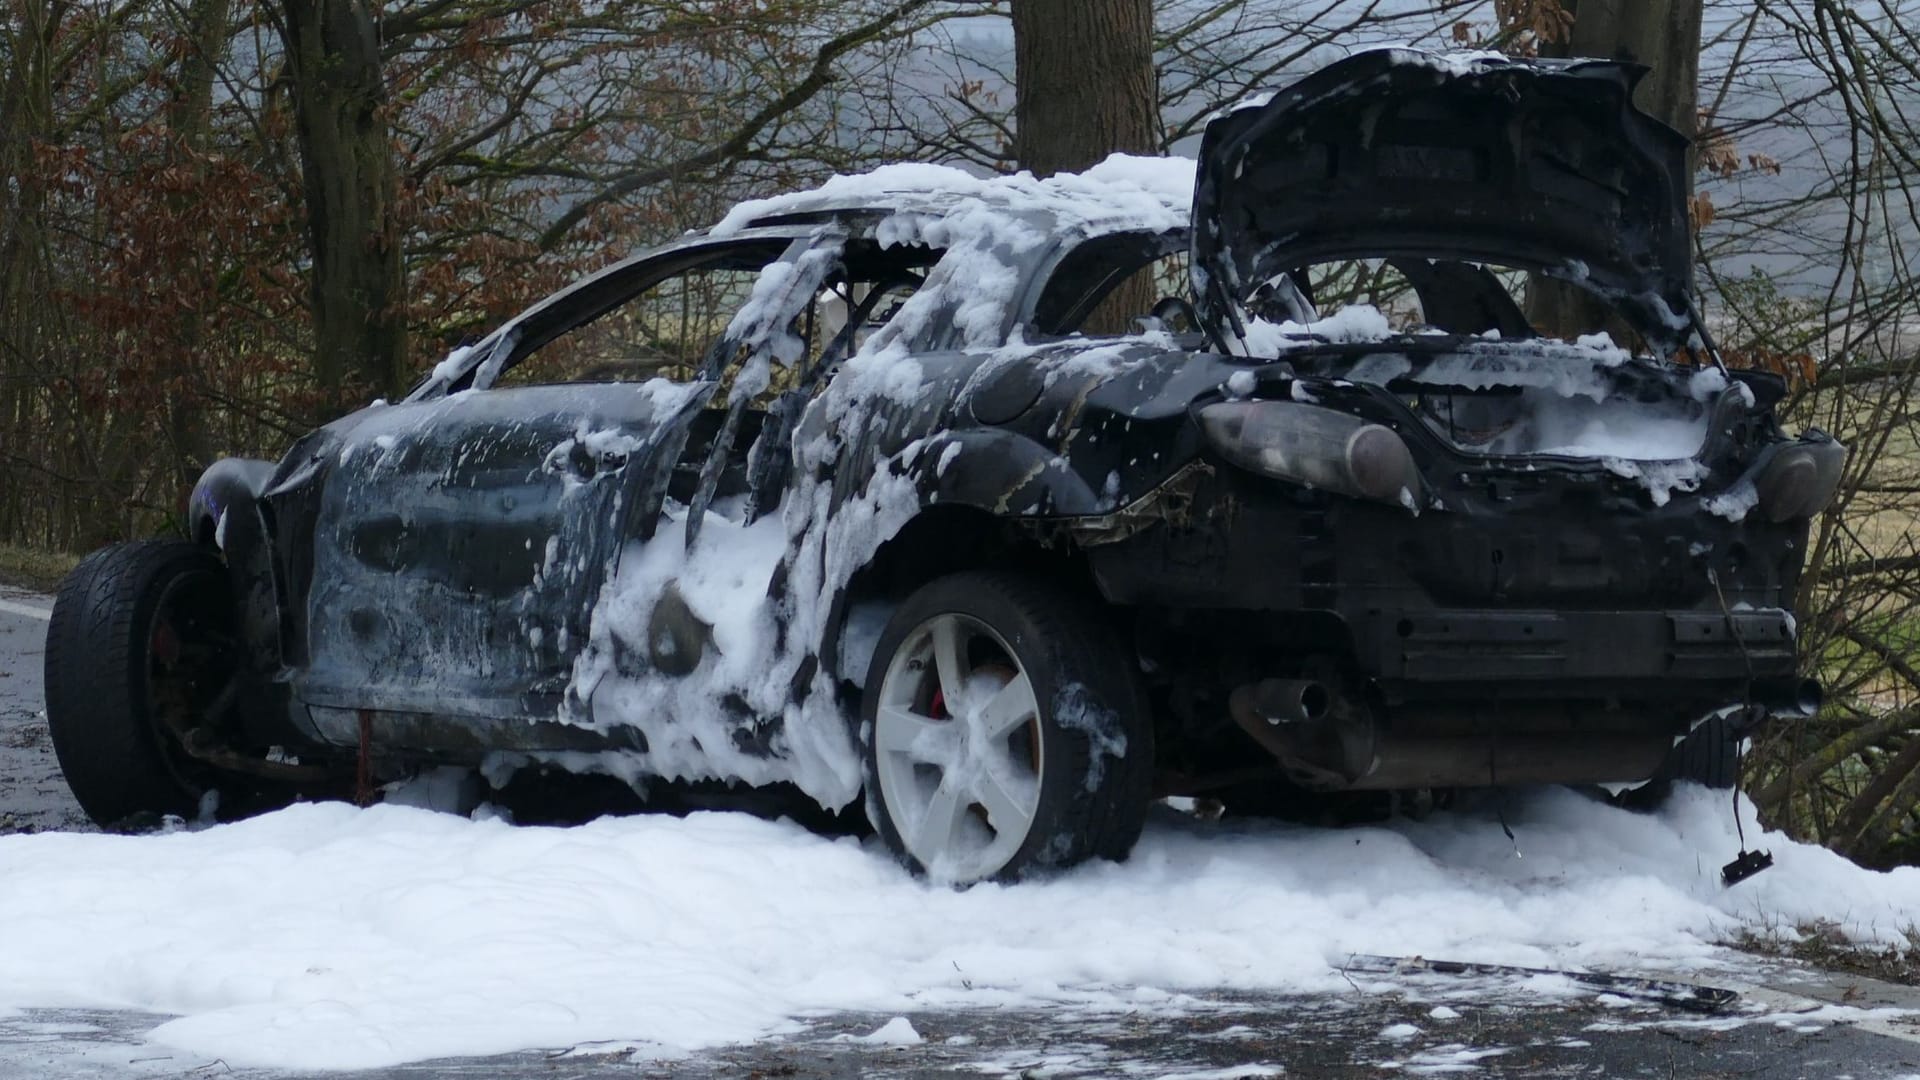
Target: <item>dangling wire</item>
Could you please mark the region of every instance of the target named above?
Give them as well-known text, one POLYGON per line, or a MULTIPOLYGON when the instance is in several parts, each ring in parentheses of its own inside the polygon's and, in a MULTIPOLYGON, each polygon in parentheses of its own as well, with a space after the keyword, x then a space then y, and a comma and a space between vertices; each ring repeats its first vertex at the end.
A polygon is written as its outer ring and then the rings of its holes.
POLYGON ((1743 824, 1740 812, 1739 801, 1742 785, 1740 778, 1744 776, 1744 739, 1736 739, 1734 747, 1734 764, 1735 782, 1730 793, 1740 851, 1744 853, 1746 849, 1743 824))
POLYGON ((1496 818, 1505 836, 1512 843, 1515 859, 1523 859, 1524 855, 1518 847, 1517 838, 1508 824, 1505 813, 1507 793, 1498 783, 1497 774, 1497 750, 1499 731, 1496 725, 1490 742, 1488 759, 1489 785, 1495 789, 1496 805, 1496 818))
MULTIPOLYGON (((1755 670, 1751 654, 1728 605, 1716 570, 1710 567, 1706 573, 1713 588, 1730 636, 1737 646, 1747 673, 1747 692, 1745 703, 1746 714, 1751 717, 1754 706, 1752 691, 1755 678, 1755 670)), ((1732 804, 1741 851, 1745 852, 1744 830, 1740 815, 1738 802, 1742 786, 1741 779, 1744 774, 1742 739, 1735 740, 1734 782, 1732 789, 1732 804)))
MULTIPOLYGON (((1743 789, 1744 753, 1740 739, 1736 738, 1734 749, 1734 780, 1731 791, 1731 803, 1739 846, 1738 857, 1722 869, 1722 880, 1729 887, 1772 865, 1771 854, 1760 852, 1749 853, 1745 843, 1743 822, 1740 814, 1739 799, 1743 789)), ((1756 713, 1752 695, 1755 671, 1751 654, 1728 605, 1716 571, 1710 567, 1707 572, 1730 636, 1737 646, 1747 673, 1747 690, 1743 715, 1751 719, 1756 713)))

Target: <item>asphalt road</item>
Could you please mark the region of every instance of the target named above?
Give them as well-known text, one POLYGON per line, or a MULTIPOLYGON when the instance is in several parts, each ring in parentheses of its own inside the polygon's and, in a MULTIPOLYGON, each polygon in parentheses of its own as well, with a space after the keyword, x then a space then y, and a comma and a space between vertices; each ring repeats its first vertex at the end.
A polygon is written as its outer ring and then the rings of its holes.
MULTIPOLYGON (((1555 1077, 1920 1078, 1920 990, 1758 960, 1746 984, 1721 983, 1742 995, 1728 1011, 1709 1016, 1606 993, 1548 999, 1500 976, 1371 975, 1350 994, 1321 997, 1197 995, 1132 1013, 1023 1009, 917 1013, 907 1017, 920 1041, 890 1046, 868 1039, 894 1017, 845 1013, 803 1018, 804 1030, 782 1037, 667 1062, 637 1058, 629 1047, 589 1046, 326 1075, 369 1080, 517 1078, 720 1077, 1183 1077, 1208 1080, 1278 1075, 1342 1077, 1445 1075, 1555 1077), (1909 1010, 1860 1022, 1831 1023, 1818 1012, 1826 1004, 1909 1010)), ((161 1077, 281 1078, 295 1074, 186 1058, 145 1042, 144 1034, 169 1017, 130 1011, 32 1009, 0 1016, 0 1080, 80 1080, 161 1077)), ((0 834, 90 827, 66 794, 46 733, 40 680, 48 598, 0 587, 0 834)))
POLYGON ((0 585, 0 836, 11 832, 82 828, 89 825, 67 793, 47 735, 41 684, 44 644, 51 599, 0 585))

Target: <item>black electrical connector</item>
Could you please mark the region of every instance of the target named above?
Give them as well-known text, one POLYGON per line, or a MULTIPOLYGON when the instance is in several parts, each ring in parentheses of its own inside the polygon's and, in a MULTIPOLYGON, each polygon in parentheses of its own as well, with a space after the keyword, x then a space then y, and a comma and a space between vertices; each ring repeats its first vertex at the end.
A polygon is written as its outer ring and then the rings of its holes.
POLYGON ((1747 879, 1772 866, 1774 862, 1770 852, 1742 850, 1737 857, 1722 868, 1723 885, 1730 887, 1747 879))

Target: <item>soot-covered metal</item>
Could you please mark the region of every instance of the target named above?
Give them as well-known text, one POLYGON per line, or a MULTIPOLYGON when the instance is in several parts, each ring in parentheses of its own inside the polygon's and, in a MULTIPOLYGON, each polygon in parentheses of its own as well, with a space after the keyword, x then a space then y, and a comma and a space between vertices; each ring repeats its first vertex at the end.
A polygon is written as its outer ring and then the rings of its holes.
MULTIPOLYGON (((1036 686, 1032 741, 1086 759, 1072 783, 1138 810, 1150 791, 1218 794, 1251 806, 1312 791, 1429 789, 1509 783, 1642 781, 1668 768, 1670 746, 1707 716, 1759 717, 1808 708, 1818 692, 1797 679, 1793 608, 1810 520, 1830 497, 1842 450, 1821 433, 1789 437, 1775 419, 1779 378, 1721 369, 1696 334, 1678 180, 1685 143, 1631 107, 1632 70, 1615 64, 1446 60, 1390 50, 1349 59, 1209 126, 1189 222, 1183 195, 1074 180, 829 187, 624 262, 565 291, 439 365, 404 402, 367 408, 307 435, 279 462, 219 462, 194 491, 190 521, 230 574, 243 708, 204 720, 226 754, 276 755, 396 777, 424 763, 553 764, 629 777, 790 784, 832 808, 865 791, 869 815, 888 819, 887 752, 937 756, 928 741, 887 749, 886 709, 957 724, 956 685, 909 693, 948 602, 974 637, 957 660, 995 686, 1036 686), (717 317, 676 324, 703 344, 621 382, 630 351, 544 379, 523 377, 592 328, 624 327, 659 355, 661 306, 632 306, 687 274, 746 274, 717 317), (1536 338, 1496 270, 1502 266, 1558 275, 1607 299, 1649 345, 1536 338), (1372 308, 1319 317, 1316 266, 1365 258, 1399 269, 1421 314, 1397 327, 1372 308), (1117 283, 1148 267, 1176 284, 1192 268, 1125 336, 1078 333, 1117 283), (1021 629, 1043 608, 1062 627, 1095 611, 1102 668, 1021 629), (978 573, 1020 603, 927 599, 978 573), (1402 183, 1433 168, 1437 186, 1402 183)), ((900 818, 889 839, 922 868, 978 878, 1125 848, 1126 829, 1090 845, 1028 843, 991 866, 926 853, 900 818)), ((1015 739, 993 760, 1031 765, 1041 792, 1022 829, 1050 814, 1040 755, 1015 739)), ((999 835, 1018 814, 982 795, 977 824, 999 835)))

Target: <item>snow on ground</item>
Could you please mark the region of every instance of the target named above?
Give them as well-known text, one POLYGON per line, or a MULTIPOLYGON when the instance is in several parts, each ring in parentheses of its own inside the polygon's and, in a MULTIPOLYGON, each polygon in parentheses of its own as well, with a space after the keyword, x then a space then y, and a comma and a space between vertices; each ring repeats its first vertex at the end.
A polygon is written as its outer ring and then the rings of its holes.
POLYGON ((144 1008, 180 1016, 152 1033, 158 1043, 234 1063, 309 1068, 365 1066, 624 1039, 664 1055, 791 1030, 791 1017, 812 1011, 1063 1002, 1152 1008, 1170 990, 1204 988, 1350 993, 1337 967, 1353 952, 1626 970, 1707 970, 1739 960, 1710 944, 1739 926, 1835 919, 1862 937, 1891 938, 1920 911, 1920 870, 1868 873, 1823 850, 1766 837, 1779 866, 1729 891, 1716 872, 1737 847, 1725 796, 1688 790, 1660 817, 1631 816, 1561 790, 1517 798, 1508 809, 1522 858, 1487 813, 1442 814, 1422 822, 1337 830, 1159 817, 1128 864, 1094 864, 1055 879, 957 892, 916 882, 871 846, 731 813, 606 819, 574 829, 527 828, 398 806, 303 805, 243 823, 143 837, 51 833, 0 838, 0 1005, 144 1008))

